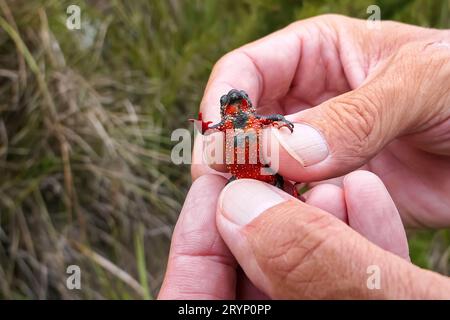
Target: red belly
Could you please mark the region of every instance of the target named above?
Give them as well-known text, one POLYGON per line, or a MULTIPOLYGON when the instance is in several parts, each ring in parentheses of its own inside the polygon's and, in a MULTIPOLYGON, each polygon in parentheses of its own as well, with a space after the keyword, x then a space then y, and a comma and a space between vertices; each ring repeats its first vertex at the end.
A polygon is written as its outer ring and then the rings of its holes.
POLYGON ((271 184, 275 184, 276 180, 274 175, 267 173, 266 169, 260 164, 230 164, 226 166, 228 170, 236 179, 242 179, 246 178, 260 180, 271 184))
POLYGON ((258 180, 273 184, 275 184, 275 175, 271 174, 261 161, 259 151, 259 138, 256 133, 253 138, 249 138, 252 142, 245 141, 245 144, 242 140, 236 147, 234 138, 229 141, 226 145, 226 166, 228 171, 237 179, 249 178, 258 180))

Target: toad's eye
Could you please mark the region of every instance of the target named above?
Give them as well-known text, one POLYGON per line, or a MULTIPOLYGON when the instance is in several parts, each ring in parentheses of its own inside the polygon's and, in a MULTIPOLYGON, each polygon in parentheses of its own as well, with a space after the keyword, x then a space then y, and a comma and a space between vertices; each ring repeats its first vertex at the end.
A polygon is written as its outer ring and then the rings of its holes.
POLYGON ((236 106, 234 105, 228 105, 225 110, 225 114, 230 115, 232 115, 238 112, 238 110, 236 106))

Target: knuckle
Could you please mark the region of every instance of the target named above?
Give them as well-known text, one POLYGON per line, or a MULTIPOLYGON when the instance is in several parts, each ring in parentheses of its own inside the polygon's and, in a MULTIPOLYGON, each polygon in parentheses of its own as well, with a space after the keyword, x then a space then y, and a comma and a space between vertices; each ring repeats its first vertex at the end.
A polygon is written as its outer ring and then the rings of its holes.
POLYGON ((352 19, 344 15, 332 13, 325 13, 327 14, 322 14, 315 17, 316 19, 326 21, 332 21, 340 23, 345 22, 347 22, 351 20, 352 19))
POLYGON ((306 26, 315 26, 321 28, 326 27, 332 27, 333 29, 337 29, 343 25, 350 25, 358 21, 358 20, 350 18, 344 15, 332 13, 327 13, 312 17, 306 20, 300 20, 293 22, 286 27, 289 28, 296 29, 303 28, 306 26))
POLYGON ((416 120, 420 123, 426 123, 435 115, 434 111, 447 106, 449 98, 450 68, 448 62, 450 59, 450 42, 438 38, 434 38, 427 41, 416 41, 403 45, 398 51, 394 61, 396 66, 392 71, 392 77, 403 78, 403 86, 409 88, 407 98, 410 109, 415 110, 416 120), (398 73, 404 75, 403 77, 398 77, 398 73), (417 94, 417 92, 422 92, 428 94, 417 94))
POLYGON ((430 41, 419 41, 406 44, 399 49, 396 59, 405 69, 410 75, 412 72, 415 80, 419 79, 426 80, 422 82, 430 82, 429 77, 436 78, 435 76, 440 73, 441 70, 449 70, 444 68, 448 63, 450 56, 450 42, 435 40, 430 41))
POLYGON ((370 150, 375 146, 372 144, 377 142, 372 138, 375 134, 376 127, 379 122, 379 103, 376 101, 375 94, 371 94, 371 98, 366 94, 361 94, 353 91, 352 93, 329 102, 324 109, 324 121, 326 121, 330 131, 335 135, 337 133, 340 139, 339 145, 345 145, 346 151, 346 155, 351 157, 358 156, 365 157, 370 150))
POLYGON ((293 28, 295 29, 300 27, 304 27, 307 22, 308 21, 312 23, 320 26, 321 25, 334 25, 338 26, 338 25, 350 23, 352 20, 356 20, 343 15, 334 13, 327 13, 323 14, 312 17, 305 21, 306 20, 298 20, 291 23, 288 27, 289 28, 293 28))

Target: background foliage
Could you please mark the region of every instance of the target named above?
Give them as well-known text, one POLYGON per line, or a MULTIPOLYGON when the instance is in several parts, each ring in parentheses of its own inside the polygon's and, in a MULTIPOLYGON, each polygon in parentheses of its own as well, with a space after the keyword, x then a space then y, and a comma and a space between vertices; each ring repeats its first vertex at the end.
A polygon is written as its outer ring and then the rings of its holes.
MULTIPOLYGON (((171 232, 189 184, 189 168, 170 164, 170 133, 174 128, 187 127, 186 118, 195 114, 209 73, 215 61, 230 50, 282 27, 295 20, 324 13, 334 12, 367 19, 366 8, 372 4, 380 5, 382 17, 430 27, 450 28, 450 1, 404 0, 364 0, 360 1, 240 0, 139 0, 133 1, 83 0, 0 0, 0 298, 154 298, 163 277, 171 232), (65 27, 66 9, 71 3, 81 6, 82 30, 70 31, 65 27), (66 267, 71 264, 80 265, 82 272, 82 290, 66 290, 66 267)), ((409 232, 413 262, 449 275, 450 234, 449 230, 409 232)))

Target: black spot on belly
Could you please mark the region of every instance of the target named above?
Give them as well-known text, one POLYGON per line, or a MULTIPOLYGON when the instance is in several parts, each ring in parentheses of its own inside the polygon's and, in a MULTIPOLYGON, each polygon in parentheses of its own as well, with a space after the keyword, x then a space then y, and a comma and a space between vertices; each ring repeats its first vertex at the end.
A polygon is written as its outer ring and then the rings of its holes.
POLYGON ((233 122, 235 130, 236 129, 244 129, 246 126, 248 119, 248 115, 242 112, 241 111, 235 118, 233 122))

